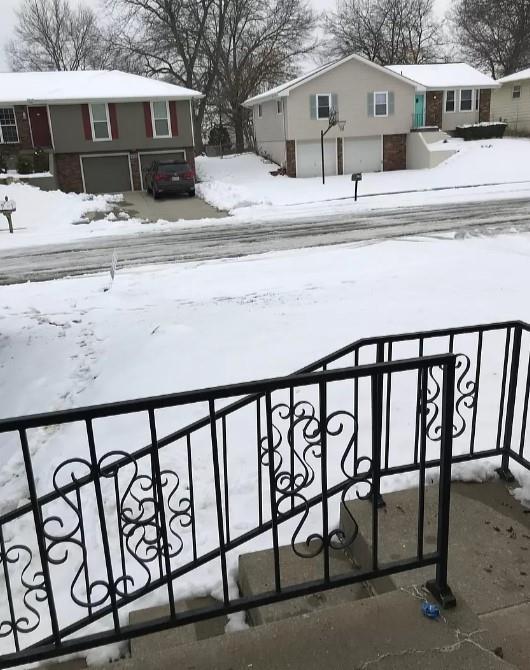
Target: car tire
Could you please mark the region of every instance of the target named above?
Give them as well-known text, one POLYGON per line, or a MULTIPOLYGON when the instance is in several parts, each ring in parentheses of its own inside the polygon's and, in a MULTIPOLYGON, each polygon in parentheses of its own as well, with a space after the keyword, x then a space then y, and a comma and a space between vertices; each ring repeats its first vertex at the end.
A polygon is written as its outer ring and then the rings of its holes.
POLYGON ((189 197, 194 197, 195 195, 195 189, 192 190, 188 192, 189 197))

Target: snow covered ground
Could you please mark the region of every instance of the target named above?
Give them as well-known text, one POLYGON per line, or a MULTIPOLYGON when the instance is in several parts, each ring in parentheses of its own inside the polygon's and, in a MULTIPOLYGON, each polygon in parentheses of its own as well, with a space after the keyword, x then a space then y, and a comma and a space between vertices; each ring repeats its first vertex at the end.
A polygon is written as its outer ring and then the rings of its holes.
MULTIPOLYGON (((319 178, 305 179, 291 179, 287 177, 272 177, 269 173, 277 167, 250 153, 222 158, 197 157, 197 169, 201 181, 196 192, 213 206, 230 211, 229 217, 169 222, 161 219, 148 225, 142 220, 119 214, 119 196, 100 196, 90 199, 86 196, 56 192, 49 193, 21 184, 3 185, 0 181, 0 198, 15 199, 18 208, 14 217, 15 235, 7 233, 7 222, 0 216, 0 249, 8 249, 31 245, 67 242, 96 236, 146 233, 209 225, 293 220, 306 221, 324 218, 332 223, 335 217, 353 216, 358 212, 388 208, 454 203, 530 196, 530 139, 507 139, 465 143, 453 139, 460 152, 433 170, 414 170, 364 174, 359 191, 361 198, 355 203, 352 198, 353 188, 349 175, 328 177, 324 186, 319 178), (102 213, 95 219, 84 216, 89 211, 102 213)), ((175 199, 175 209, 180 205, 175 199)))
MULTIPOLYGON (((530 320, 527 290, 530 274, 530 233, 479 239, 413 239, 271 254, 234 260, 119 271, 111 290, 107 275, 1 288, 0 411, 3 417, 184 390, 287 373, 360 337, 516 318, 530 320)), ((86 439, 81 426, 29 431, 30 444, 39 494, 50 488, 54 468, 67 458, 86 457, 86 439)), ((230 491, 233 529, 239 533, 248 528, 247 510, 255 508, 255 447, 244 442, 233 445, 237 483, 230 491)), ((123 417, 99 421, 95 433, 100 455, 106 450, 131 450, 150 442, 146 417, 123 417)), ((15 436, 0 436, 2 459, 0 513, 18 506, 27 496, 15 436)), ((204 519, 215 512, 210 469, 211 451, 199 441, 194 450, 195 496, 204 519)), ((176 598, 211 593, 220 596, 219 566, 214 563, 175 583, 176 598)), ((161 412, 156 414, 160 435, 205 412, 203 407, 189 409, 188 413, 161 412)), ((201 523, 198 549, 216 545, 216 523, 201 523)), ((31 536, 31 519, 15 528, 20 543, 31 536)), ((70 596, 66 588, 58 603, 61 616, 69 614, 70 596)), ((99 553, 102 545, 92 526, 86 540, 99 553)), ((491 473, 491 465, 472 466, 473 477, 491 473)), ((229 557, 232 590, 238 554, 232 551, 229 557)), ((69 576, 57 565, 53 572, 68 583, 69 576)), ((85 507, 86 519, 95 513, 94 500, 85 507)), ((530 499, 530 481, 519 496, 530 499)), ((0 653, 8 649, 9 639, 0 640, 0 653)), ((190 531, 181 530, 189 547, 190 531)), ((176 451, 169 450, 164 457, 175 458, 176 451)), ((259 540, 251 548, 261 548, 259 540)))

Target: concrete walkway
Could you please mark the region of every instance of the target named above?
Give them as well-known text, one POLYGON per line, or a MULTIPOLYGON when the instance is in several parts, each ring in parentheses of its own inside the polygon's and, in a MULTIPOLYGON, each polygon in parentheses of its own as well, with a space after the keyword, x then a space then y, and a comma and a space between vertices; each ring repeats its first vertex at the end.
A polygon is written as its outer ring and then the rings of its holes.
POLYGON ((187 195, 166 196, 160 199, 156 200, 145 192, 137 191, 124 193, 124 200, 120 205, 120 209, 124 210, 131 216, 153 221, 161 219, 169 221, 175 221, 183 219, 190 220, 205 218, 218 218, 226 216, 226 212, 214 208, 197 196, 192 198, 187 195))

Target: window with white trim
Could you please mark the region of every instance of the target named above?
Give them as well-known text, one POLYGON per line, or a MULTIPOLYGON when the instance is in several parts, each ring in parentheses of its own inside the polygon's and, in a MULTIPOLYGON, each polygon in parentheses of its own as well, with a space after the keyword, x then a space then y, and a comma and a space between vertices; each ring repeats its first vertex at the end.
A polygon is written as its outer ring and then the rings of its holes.
POLYGON ((157 101, 151 103, 153 131, 153 137, 158 138, 166 138, 171 136, 169 114, 169 106, 167 101, 157 101))
POLYGON ((331 94, 317 94, 316 98, 317 106, 317 119, 329 119, 331 106, 331 94))
POLYGON ((283 112, 283 101, 281 100, 277 100, 276 104, 277 108, 277 114, 282 114, 283 112))
POLYGON ((382 92, 374 92, 374 116, 379 117, 383 117, 388 115, 388 91, 382 92))
POLYGON ((519 85, 514 85, 512 91, 512 99, 519 99, 521 96, 521 86, 519 85))
POLYGON ((258 118, 261 118, 263 113, 262 106, 261 104, 258 104, 257 109, 257 114, 258 118))
POLYGON ((473 107, 473 89, 462 89, 460 92, 460 103, 459 108, 461 112, 472 111, 473 107))
POLYGON ((18 133, 14 108, 0 108, 0 143, 18 143, 19 141, 18 133))
POLYGON ((92 136, 94 141, 106 141, 111 139, 108 106, 104 103, 90 104, 90 115, 92 130, 92 136))
POLYGON ((455 110, 455 90, 447 90, 446 92, 445 111, 448 112, 454 112, 455 110))

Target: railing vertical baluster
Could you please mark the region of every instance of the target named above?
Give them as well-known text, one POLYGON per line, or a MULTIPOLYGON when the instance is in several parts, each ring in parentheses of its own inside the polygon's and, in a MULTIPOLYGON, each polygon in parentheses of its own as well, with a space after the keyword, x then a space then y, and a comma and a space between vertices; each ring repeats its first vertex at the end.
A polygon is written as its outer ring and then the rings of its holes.
POLYGON ((48 563, 46 552, 46 545, 42 520, 42 511, 39 502, 36 489, 30 452, 25 429, 20 429, 19 434, 23 456, 32 510, 38 547, 45 586, 50 617, 51 627, 55 645, 60 646, 60 635, 56 609, 48 563))
POLYGON ((530 354, 529 352, 527 371, 525 391, 523 409, 522 421, 520 438, 519 455, 523 456, 524 449, 526 436, 526 431, 528 412, 530 389, 530 354))
MULTIPOLYGON (((120 518, 120 511, 121 507, 118 477, 119 470, 116 470, 114 478, 114 492, 116 504, 116 521, 120 547, 120 552, 121 566, 123 581, 123 592, 126 596, 128 589, 127 568, 125 554, 125 543, 122 525, 120 518)), ((119 578, 117 581, 119 585, 119 578)))
POLYGON ((187 460, 188 468, 189 488, 190 496, 191 518, 192 543, 193 553, 193 559, 196 560, 197 558, 196 532, 195 511, 193 480, 193 468, 191 448, 191 436, 189 432, 186 437, 187 460))
POLYGON ((223 590, 223 599, 225 606, 229 606, 229 596, 227 575, 226 556, 224 533, 221 484, 220 479, 218 443, 215 410, 215 400, 209 399, 209 410, 213 465, 218 529, 218 536, 220 553, 221 571, 223 590))
POLYGON ((157 526, 158 535, 157 540, 159 556, 164 555, 165 570, 167 582, 170 616, 171 619, 175 620, 175 602, 172 579, 171 578, 171 563, 169 553, 169 543, 167 531, 165 508, 163 493, 162 478, 158 448, 158 442, 156 426, 155 414, 153 409, 148 409, 151 443, 151 462, 154 475, 153 486, 156 490, 155 502, 156 506, 154 513, 156 518, 160 520, 157 526), (161 546, 160 537, 162 540, 162 548, 161 546))
MULTIPOLYGON (((353 412, 357 425, 357 431, 354 439, 353 460, 353 472, 356 476, 358 467, 357 465, 358 461, 358 449, 360 429, 359 404, 359 380, 357 375, 354 380, 354 405, 353 412)), ((359 364, 359 351, 357 347, 354 353, 354 365, 356 368, 359 364)))
POLYGON ((520 356, 522 329, 520 325, 513 326, 513 340, 508 391, 506 406, 506 413, 503 444, 503 451, 501 467, 497 469, 497 472, 502 479, 509 482, 514 481, 514 477, 509 468, 509 461, 510 455, 517 390, 520 356))
POLYGON ((418 560, 422 560, 424 552, 424 527, 425 505, 425 487, 426 465, 427 427, 427 387, 428 381, 427 368, 421 369, 421 414, 420 421, 421 425, 420 434, 420 457, 418 507, 417 551, 418 560))
POLYGON ((275 591, 281 592, 281 581, 279 551, 276 491, 276 480, 274 466, 274 440, 272 418, 272 407, 270 390, 265 393, 266 407, 266 419, 267 429, 269 485, 271 516, 273 544, 274 567, 275 583, 275 591))
POLYGON ((501 449, 501 439, 503 424, 505 400, 506 386, 508 366, 508 362, 511 339, 511 328, 506 328, 506 336, 504 356, 500 398, 498 420, 496 449, 500 451, 501 449))
POLYGON ((289 451, 291 482, 290 488, 294 492, 291 496, 291 509, 293 509, 295 504, 295 497, 294 493, 295 485, 295 452, 296 446, 295 446, 294 423, 294 388, 290 386, 289 393, 289 401, 290 405, 289 420, 289 430, 292 440, 292 444, 289 445, 289 439, 287 442, 290 447, 289 451))
POLYGON ((378 557, 378 517, 380 502, 380 481, 381 459, 382 427, 383 395, 383 375, 380 373, 373 373, 371 377, 372 428, 372 487, 371 492, 372 514, 372 569, 377 571, 379 562, 378 557))
POLYGON ((88 562, 88 553, 86 549, 85 536, 84 521, 82 507, 82 502, 80 488, 76 488, 76 496, 77 508, 79 515, 79 525, 81 540, 81 544, 83 548, 83 557, 85 562, 84 571, 84 576, 85 588, 87 596, 88 607, 87 608, 89 616, 92 614, 92 606, 90 600, 90 586, 88 562))
POLYGON ((0 524, 0 554, 3 558, 2 562, 3 566, 4 577, 7 595, 10 618, 15 647, 17 654, 20 650, 18 635, 18 632, 16 626, 16 620, 13 601, 8 565, 5 543, 3 533, 3 526, 0 524))
POLYGON ((225 539, 227 543, 230 542, 230 523, 229 500, 229 489, 228 468, 227 437, 226 418, 224 414, 221 419, 222 433, 222 443, 223 465, 223 478, 224 498, 225 520, 225 539))
MULTIPOLYGON (((420 406, 421 402, 421 372, 419 369, 417 375, 417 388, 415 429, 414 448, 414 463, 417 464, 418 462, 419 438, 420 426, 420 416, 421 410, 420 406)), ((423 357, 424 342, 423 337, 419 338, 418 354, 419 358, 423 357)))
POLYGON ((319 382, 319 418, 321 442, 321 473, 322 495, 322 512, 324 564, 324 581, 329 583, 330 575, 329 541, 328 543, 329 531, 328 504, 327 450, 327 437, 328 433, 327 424, 327 391, 326 382, 319 382))
POLYGON ((88 444, 94 480, 94 484, 103 548, 105 560, 109 592, 109 596, 112 608, 113 625, 116 632, 120 633, 120 625, 117 606, 116 608, 116 595, 112 564, 103 499, 101 488, 100 475, 100 470, 97 458, 92 422, 91 419, 86 419, 86 425, 88 444))
POLYGON ((257 469, 258 491, 258 512, 259 526, 262 526, 263 522, 263 499, 262 464, 262 443, 261 420, 261 399, 259 396, 256 401, 256 416, 257 438, 257 469))
MULTIPOLYGON (((390 426, 391 404, 391 382, 392 376, 389 372, 386 377, 386 398, 385 421, 385 454, 384 467, 389 468, 390 435, 390 426)), ((388 362, 392 361, 392 342, 388 342, 388 351, 387 360, 388 362)))
POLYGON ((481 363, 483 339, 483 332, 479 330, 477 348, 477 357, 474 387, 474 397, 472 419, 470 443, 470 454, 474 454, 474 447, 476 431, 476 425, 478 406, 479 393, 480 379, 481 363))
POLYGON ((440 450, 440 472, 438 506, 437 554, 436 575, 435 579, 427 582, 426 587, 445 608, 456 606, 455 598, 447 582, 448 554, 449 542, 450 505, 453 426, 454 401, 455 387, 455 359, 449 363, 444 364, 443 371, 442 414, 441 424, 442 430, 440 450))

